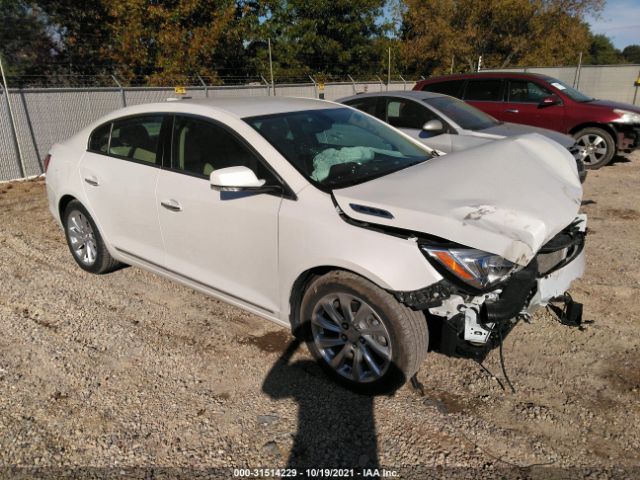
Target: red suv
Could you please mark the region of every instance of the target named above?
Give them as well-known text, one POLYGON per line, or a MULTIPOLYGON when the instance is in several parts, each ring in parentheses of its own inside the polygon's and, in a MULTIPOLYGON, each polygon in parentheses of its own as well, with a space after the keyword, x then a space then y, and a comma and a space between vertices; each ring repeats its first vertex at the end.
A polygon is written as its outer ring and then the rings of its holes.
POLYGON ((547 128, 572 135, 584 150, 584 162, 588 168, 598 168, 610 162, 616 152, 628 153, 640 146, 640 107, 633 105, 591 98, 560 81, 545 75, 524 73, 485 72, 487 73, 463 74, 430 78, 417 83, 414 89, 441 93, 460 98, 500 120, 547 128))

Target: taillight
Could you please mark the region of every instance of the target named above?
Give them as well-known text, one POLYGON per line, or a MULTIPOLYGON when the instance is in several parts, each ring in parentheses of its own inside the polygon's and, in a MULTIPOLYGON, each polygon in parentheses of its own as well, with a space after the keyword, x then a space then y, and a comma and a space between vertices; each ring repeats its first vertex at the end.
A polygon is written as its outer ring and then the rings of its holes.
POLYGON ((51 159, 51 154, 47 154, 45 158, 44 159, 44 173, 46 173, 48 169, 51 159))

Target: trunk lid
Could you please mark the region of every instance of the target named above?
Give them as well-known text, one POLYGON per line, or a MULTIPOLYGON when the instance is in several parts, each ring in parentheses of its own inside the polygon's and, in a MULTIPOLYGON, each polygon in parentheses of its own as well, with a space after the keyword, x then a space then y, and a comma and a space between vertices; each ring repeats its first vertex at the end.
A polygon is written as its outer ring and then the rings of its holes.
POLYGON ((578 212, 582 196, 582 189, 577 175, 575 159, 561 145, 538 134, 530 134, 497 141, 461 152, 434 158, 423 163, 365 183, 333 191, 334 199, 346 215, 360 221, 410 230, 436 236, 468 246, 496 254, 521 265, 527 265, 541 246, 572 222, 578 212))

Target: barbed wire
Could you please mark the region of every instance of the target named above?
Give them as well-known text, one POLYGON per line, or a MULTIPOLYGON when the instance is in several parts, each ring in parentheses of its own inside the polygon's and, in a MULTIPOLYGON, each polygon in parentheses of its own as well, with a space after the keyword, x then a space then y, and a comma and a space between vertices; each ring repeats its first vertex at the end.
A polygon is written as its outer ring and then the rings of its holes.
MULTIPOLYGON (((200 88, 209 88, 231 86, 267 86, 271 84, 271 78, 261 75, 201 75, 185 73, 166 73, 157 71, 148 75, 139 75, 101 74, 91 75, 69 74, 10 74, 6 75, 8 88, 131 88, 139 87, 160 88, 172 88, 178 86, 200 88)), ((327 74, 323 73, 280 75, 274 76, 273 81, 276 85, 288 85, 322 83, 377 83, 386 84, 388 77, 386 71, 379 74, 369 73, 339 74, 327 74)), ((396 73, 391 76, 391 83, 410 83, 419 80, 419 76, 406 76, 396 73)))

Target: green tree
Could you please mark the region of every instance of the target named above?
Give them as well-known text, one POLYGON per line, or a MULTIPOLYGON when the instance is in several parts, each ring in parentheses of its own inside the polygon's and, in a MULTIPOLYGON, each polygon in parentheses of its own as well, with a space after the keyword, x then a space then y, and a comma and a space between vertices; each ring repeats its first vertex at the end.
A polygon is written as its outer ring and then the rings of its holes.
POLYGON ((588 56, 585 62, 596 65, 604 65, 622 63, 624 60, 621 53, 613 44, 610 38, 602 34, 592 35, 588 51, 588 56))
POLYGON ((385 0, 282 0, 272 3, 261 30, 263 40, 271 37, 275 66, 279 75, 304 76, 313 73, 336 74, 341 75, 364 72, 379 71, 378 65, 380 61, 380 45, 375 42, 384 31, 384 26, 377 21, 381 15, 385 0))
POLYGON ((28 80, 25 76, 45 74, 55 58, 57 46, 47 31, 47 27, 41 12, 26 2, 18 0, 0 0, 0 48, 6 75, 13 77, 10 86, 18 86, 28 80))
POLYGON ((482 56, 485 67, 500 68, 516 65, 559 64, 575 60, 579 51, 586 50, 588 43, 588 26, 582 21, 587 13, 598 13, 602 8, 603 0, 488 0, 480 2, 473 0, 406 0, 402 27, 403 52, 406 64, 420 73, 447 72, 454 58, 458 70, 474 70, 477 66, 478 57, 482 56))
POLYGON ((629 45, 623 49, 622 54, 626 63, 633 63, 640 64, 640 45, 635 44, 633 45, 629 45))

